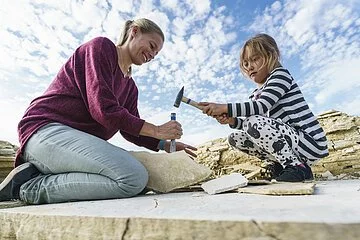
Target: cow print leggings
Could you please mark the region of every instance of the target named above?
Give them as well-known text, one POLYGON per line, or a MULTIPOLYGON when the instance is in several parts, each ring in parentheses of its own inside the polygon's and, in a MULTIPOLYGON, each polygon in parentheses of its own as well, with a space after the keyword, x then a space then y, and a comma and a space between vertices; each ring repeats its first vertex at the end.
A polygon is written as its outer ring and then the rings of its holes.
POLYGON ((243 129, 231 134, 228 139, 230 145, 250 155, 257 157, 263 161, 268 162, 275 161, 280 163, 284 167, 291 165, 292 166, 302 164, 304 160, 301 160, 298 153, 298 148, 299 136, 295 129, 280 121, 270 118, 258 115, 254 115, 247 118, 243 121, 243 129))

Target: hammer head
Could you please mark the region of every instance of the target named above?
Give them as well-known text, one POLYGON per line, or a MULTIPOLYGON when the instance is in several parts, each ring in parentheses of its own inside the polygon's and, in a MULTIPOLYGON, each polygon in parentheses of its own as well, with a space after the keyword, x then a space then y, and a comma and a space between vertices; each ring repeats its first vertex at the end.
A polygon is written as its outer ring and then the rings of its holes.
POLYGON ((176 100, 175 98, 174 106, 178 108, 182 100, 184 92, 184 86, 183 86, 177 95, 176 100))

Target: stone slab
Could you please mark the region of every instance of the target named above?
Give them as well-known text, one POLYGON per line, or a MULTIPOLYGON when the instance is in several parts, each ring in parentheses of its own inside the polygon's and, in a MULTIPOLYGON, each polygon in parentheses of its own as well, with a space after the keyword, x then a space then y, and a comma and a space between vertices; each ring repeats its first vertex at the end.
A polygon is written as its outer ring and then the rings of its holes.
POLYGON ((252 186, 248 186, 245 188, 239 188, 238 191, 240 193, 250 193, 255 194, 274 195, 310 195, 314 193, 314 191, 315 183, 280 183, 276 182, 278 183, 267 184, 269 185, 252 186))
POLYGON ((229 191, 243 187, 245 187, 248 183, 248 181, 242 174, 238 173, 233 173, 231 174, 222 176, 218 178, 214 179, 213 179, 202 184, 201 185, 202 189, 209 194, 216 194, 224 192, 229 191))
POLYGON ((0 202, 0 209, 11 208, 17 207, 26 206, 27 204, 19 200, 15 201, 10 201, 0 202))
POLYGON ((214 195, 209 195, 203 192, 187 192, 147 195, 126 199, 118 199, 102 201, 90 201, 0 209, 0 239, 148 239, 217 239, 276 240, 321 239, 333 240, 344 239, 351 240, 360 239, 360 209, 358 205, 360 198, 360 180, 333 181, 317 182, 314 195, 286 196, 276 196, 252 194, 226 193, 214 195))
POLYGON ((147 188, 157 192, 164 193, 169 192, 175 189, 187 187, 207 179, 211 174, 211 170, 207 167, 196 162, 184 151, 179 151, 172 153, 153 153, 142 151, 130 151, 130 153, 140 161, 148 171, 149 177, 147 188))

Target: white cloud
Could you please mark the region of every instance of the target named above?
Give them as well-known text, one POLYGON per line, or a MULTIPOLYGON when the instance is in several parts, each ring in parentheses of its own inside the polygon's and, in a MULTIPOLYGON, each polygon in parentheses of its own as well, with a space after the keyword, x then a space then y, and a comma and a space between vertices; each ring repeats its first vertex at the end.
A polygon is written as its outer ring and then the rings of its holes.
POLYGON ((356 1, 327 1, 323 0, 317 1, 304 0, 300 1, 285 1, 283 5, 279 3, 275 3, 256 18, 250 27, 253 31, 264 31, 274 36, 276 39, 284 57, 284 65, 287 66, 287 61, 297 57, 300 61, 299 64, 301 77, 299 81, 304 93, 310 98, 315 100, 315 107, 320 109, 326 107, 339 106, 336 100, 343 101, 341 95, 349 95, 358 88, 360 79, 358 67, 360 60, 360 32, 358 22, 359 17, 359 12, 354 10, 356 1), (262 20, 265 15, 268 21, 262 20), (281 20, 277 16, 282 16, 281 20))
POLYGON ((191 7, 196 15, 200 15, 207 14, 210 10, 210 1, 208 0, 199 0, 195 1, 191 0, 186 0, 186 3, 191 6, 191 7))
MULTIPOLYGON (((5 140, 17 145, 19 144, 18 140, 17 131, 17 127, 18 123, 26 109, 28 103, 30 102, 20 101, 15 101, 8 99, 4 99, 0 98, 0 116, 2 116, 1 120, 0 129, 0 140, 5 140)), ((0 90, 1 95, 3 94, 2 90, 1 92, 0 90)))
POLYGON ((346 92, 350 92, 354 89, 360 89, 360 69, 353 66, 360 66, 360 58, 358 59, 354 59, 350 60, 342 59, 337 62, 329 64, 326 69, 317 76, 322 79, 328 79, 323 84, 327 86, 321 89, 315 98, 320 105, 324 103, 333 97, 339 95, 339 97, 346 95, 346 92))
POLYGON ((125 13, 132 13, 134 10, 134 1, 130 0, 124 0, 120 1, 111 1, 111 3, 112 7, 118 11, 125 13))
MULTIPOLYGON (((0 110, 8 129, 0 129, 0 139, 11 140, 16 139, 16 125, 29 102, 44 91, 61 66, 79 45, 96 36, 105 36, 116 42, 125 20, 146 17, 156 22, 163 30, 166 38, 163 49, 153 61, 140 67, 134 65, 134 78, 139 88, 139 112, 144 119, 155 124, 162 124, 169 121, 171 111, 176 111, 184 130, 183 139, 195 145, 214 138, 226 136, 231 130, 203 114, 197 109, 183 103, 178 110, 172 106, 180 87, 185 86, 185 95, 196 101, 234 102, 245 101, 253 86, 250 81, 243 78, 239 70, 239 49, 245 37, 244 30, 254 33, 260 31, 269 33, 275 37, 282 51, 285 66, 291 62, 296 62, 298 80, 312 108, 317 110, 335 107, 356 112, 353 107, 360 102, 354 91, 359 88, 360 28, 358 1, 290 0, 266 2, 267 6, 261 13, 258 9, 241 9, 248 12, 254 11, 254 19, 243 20, 241 11, 231 14, 233 5, 215 7, 214 1, 204 0, 195 1, 185 0, 145 0, 99 1, 95 0, 77 1, 27 1, 23 0, 1 5, 0 50, 5 57, 0 58, 0 103, 5 106, 0 110)), ((134 148, 134 146, 117 137, 112 140, 125 147, 134 148)))
POLYGON ((173 11, 177 8, 178 4, 179 4, 177 0, 160 0, 160 5, 170 10, 174 10, 173 11))
POLYGON ((359 116, 360 116, 360 96, 355 96, 354 98, 350 99, 349 100, 345 102, 345 101, 335 105, 334 108, 335 108, 340 111, 344 112, 350 115, 359 116))
POLYGON ((176 17, 173 21, 172 23, 174 27, 174 29, 173 31, 176 36, 181 37, 185 36, 187 33, 188 28, 189 30, 190 24, 190 20, 185 18, 176 17))

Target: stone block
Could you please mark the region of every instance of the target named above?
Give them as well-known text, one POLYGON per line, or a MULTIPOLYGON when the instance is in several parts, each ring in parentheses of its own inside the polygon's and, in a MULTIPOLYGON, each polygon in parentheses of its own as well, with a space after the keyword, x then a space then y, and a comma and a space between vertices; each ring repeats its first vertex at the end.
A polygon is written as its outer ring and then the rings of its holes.
POLYGON ((310 195, 314 193, 315 183, 281 183, 278 182, 270 184, 257 186, 249 186, 245 188, 239 188, 238 191, 240 193, 250 193, 254 194, 273 195, 310 195))
POLYGON ((204 190, 206 192, 209 194, 215 194, 233 190, 242 187, 246 186, 248 183, 248 181, 242 174, 238 173, 233 173, 231 174, 222 176, 216 179, 211 180, 204 183, 201 186, 204 190))
POLYGON ((139 152, 131 151, 130 153, 140 161, 146 168, 149 174, 149 180, 147 186, 148 188, 157 192, 169 192, 175 189, 187 187, 207 179, 212 173, 208 167, 197 163, 184 152, 186 151, 182 151, 171 153, 162 153, 158 154, 146 152, 139 152))

